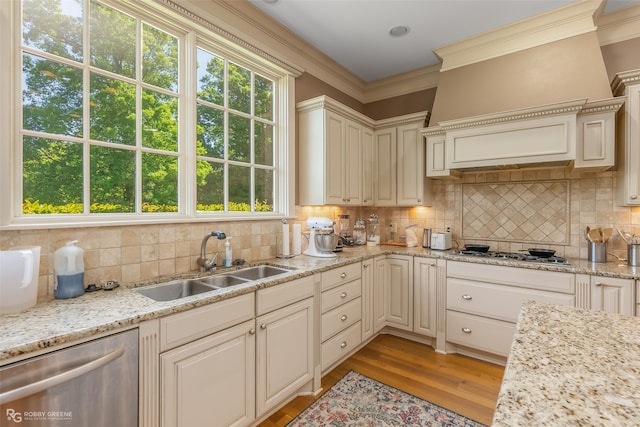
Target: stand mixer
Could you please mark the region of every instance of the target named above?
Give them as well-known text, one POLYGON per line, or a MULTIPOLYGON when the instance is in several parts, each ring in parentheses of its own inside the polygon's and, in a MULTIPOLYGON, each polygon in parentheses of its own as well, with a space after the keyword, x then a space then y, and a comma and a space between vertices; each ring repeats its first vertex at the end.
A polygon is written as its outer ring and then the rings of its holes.
POLYGON ((337 237, 334 233, 333 224, 334 226, 334 221, 329 218, 323 217, 308 217, 306 224, 310 231, 308 248, 302 253, 306 255, 317 257, 324 257, 328 258, 337 256, 332 250, 335 246, 337 237))

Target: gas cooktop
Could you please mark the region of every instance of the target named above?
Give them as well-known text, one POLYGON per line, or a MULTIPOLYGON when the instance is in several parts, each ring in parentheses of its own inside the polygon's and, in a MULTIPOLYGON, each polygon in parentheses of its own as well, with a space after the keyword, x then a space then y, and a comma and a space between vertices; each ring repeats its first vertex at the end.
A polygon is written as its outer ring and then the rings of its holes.
POLYGON ((569 261, 565 258, 557 256, 546 257, 534 256, 526 253, 510 252, 495 252, 491 251, 485 252, 466 250, 455 250, 450 253, 455 255, 459 255, 471 257, 490 258, 504 260, 509 260, 539 263, 555 264, 570 265, 569 261))

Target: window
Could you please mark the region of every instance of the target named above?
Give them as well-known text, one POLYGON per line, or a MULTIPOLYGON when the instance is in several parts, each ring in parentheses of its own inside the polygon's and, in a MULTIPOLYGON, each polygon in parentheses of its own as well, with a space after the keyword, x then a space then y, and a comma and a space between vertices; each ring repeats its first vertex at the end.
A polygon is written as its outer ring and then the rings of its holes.
POLYGON ((287 81, 285 75, 268 64, 229 54, 229 49, 217 49, 219 41, 205 31, 168 19, 157 13, 149 15, 121 4, 86 0, 22 0, 22 13, 19 80, 21 99, 17 100, 21 117, 15 133, 19 161, 14 176, 22 207, 17 217, 24 219, 43 217, 90 218, 94 221, 130 215, 139 220, 161 216, 188 218, 239 215, 286 214, 282 181, 285 177, 278 152, 286 149, 286 133, 279 135, 278 84, 287 81))

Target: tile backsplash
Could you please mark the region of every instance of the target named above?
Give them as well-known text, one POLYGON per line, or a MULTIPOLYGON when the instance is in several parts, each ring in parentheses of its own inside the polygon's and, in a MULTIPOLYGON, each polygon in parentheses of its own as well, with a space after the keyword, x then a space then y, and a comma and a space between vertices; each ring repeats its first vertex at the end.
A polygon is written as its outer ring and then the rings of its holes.
MULTIPOLYGON (((304 232, 306 218, 310 216, 326 216, 337 220, 340 214, 350 214, 352 224, 358 218, 367 218, 373 212, 380 217, 383 241, 389 238, 390 223, 397 223, 399 236, 404 234, 404 227, 412 224, 443 232, 447 226, 452 227, 453 237, 461 246, 470 242, 488 242, 492 250, 515 251, 533 246, 554 248, 560 256, 587 259, 587 247, 584 234, 586 226, 616 227, 640 235, 640 208, 617 206, 616 197, 616 172, 576 172, 565 169, 510 171, 463 174, 461 179, 433 180, 433 207, 392 208, 360 207, 297 207, 293 221, 301 223, 304 232), (529 212, 527 220, 517 220, 517 211, 529 212)), ((103 283, 109 280, 131 283, 195 271, 202 239, 206 231, 221 230, 231 237, 234 257, 252 261, 274 257, 276 253, 276 238, 281 230, 281 222, 277 220, 258 221, 218 222, 204 223, 6 231, 1 232, 0 249, 5 250, 14 246, 35 245, 42 246, 40 268, 39 295, 52 295, 54 283, 53 270, 53 253, 67 241, 76 239, 85 251, 85 283, 103 283)), ((626 258, 626 246, 620 237, 614 234, 607 251, 626 258)), ((215 251, 224 256, 224 242, 210 239, 207 252, 210 257, 215 251)))

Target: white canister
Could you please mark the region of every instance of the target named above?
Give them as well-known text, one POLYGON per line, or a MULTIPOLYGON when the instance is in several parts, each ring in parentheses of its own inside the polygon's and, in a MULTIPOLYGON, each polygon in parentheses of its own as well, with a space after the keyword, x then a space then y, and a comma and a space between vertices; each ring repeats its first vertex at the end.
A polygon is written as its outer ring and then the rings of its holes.
POLYGON ((40 247, 14 247, 7 251, 0 251, 0 315, 13 313, 28 309, 36 304, 39 275, 40 247))

